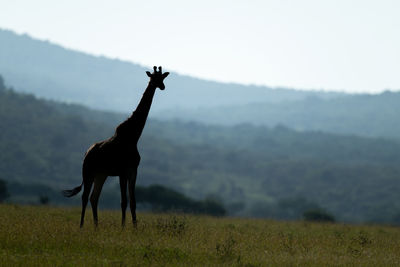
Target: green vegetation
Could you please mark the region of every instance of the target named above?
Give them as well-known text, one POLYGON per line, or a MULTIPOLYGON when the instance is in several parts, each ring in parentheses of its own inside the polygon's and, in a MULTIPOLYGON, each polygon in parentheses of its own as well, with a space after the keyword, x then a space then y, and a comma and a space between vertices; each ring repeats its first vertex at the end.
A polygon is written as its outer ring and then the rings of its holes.
POLYGON ((189 213, 203 214, 207 214, 217 216, 221 216, 225 215, 226 211, 222 204, 215 201, 211 199, 207 199, 204 201, 197 201, 190 198, 181 193, 177 192, 173 190, 160 185, 153 185, 148 187, 144 187, 138 186, 136 189, 136 199, 138 203, 146 203, 151 205, 153 210, 160 212, 175 211, 189 213))
POLYGON ((79 164, 89 144, 112 133, 112 129, 93 123, 88 123, 78 116, 62 114, 43 101, 37 99, 31 95, 24 95, 18 94, 11 90, 2 90, 0 94, 0 152, 0 171, 2 178, 8 181, 22 181, 26 183, 41 183, 53 186, 59 182, 68 183, 76 180, 80 173, 80 168, 79 164))
POLYGON ((129 225, 123 230, 120 225, 120 213, 116 211, 100 211, 100 226, 95 230, 90 217, 83 229, 79 229, 80 210, 76 208, 63 209, 40 206, 35 207, 12 205, 0 205, 0 265, 5 266, 115 266, 217 266, 348 266, 396 266, 400 264, 399 248, 400 230, 393 227, 310 223, 306 222, 283 222, 255 219, 217 218, 198 216, 139 213, 137 230, 129 225))
MULTIPOLYGON (((165 122, 150 120, 146 126, 143 137, 139 143, 142 159, 137 183, 142 186, 157 184, 169 187, 194 199, 210 199, 216 196, 226 207, 228 215, 291 219, 300 219, 305 211, 316 208, 326 210, 339 221, 362 222, 399 223, 400 203, 400 143, 384 139, 334 135, 318 132, 297 132, 282 126, 272 128, 241 125, 231 127, 209 126, 196 123, 184 123, 175 121, 165 122)), ((9 89, 1 89, 0 94, 0 170, 2 178, 7 181, 10 193, 9 203, 38 203, 38 196, 48 196, 51 204, 61 204, 66 202, 58 192, 71 187, 81 183, 81 164, 85 150, 93 143, 111 135, 116 125, 123 120, 124 115, 93 111, 80 106, 61 104, 40 100, 30 95, 19 94, 9 89)), ((100 208, 119 208, 119 189, 115 183, 117 179, 109 178, 100 201, 100 208)), ((79 205, 80 198, 67 200, 70 205, 79 205)))

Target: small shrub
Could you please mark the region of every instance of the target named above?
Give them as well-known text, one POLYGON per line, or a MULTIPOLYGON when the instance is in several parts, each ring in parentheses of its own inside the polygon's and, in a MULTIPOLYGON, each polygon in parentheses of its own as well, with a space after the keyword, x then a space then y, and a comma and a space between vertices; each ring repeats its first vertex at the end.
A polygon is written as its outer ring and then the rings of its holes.
POLYGON ((39 202, 41 205, 45 205, 49 204, 50 200, 48 196, 44 195, 40 195, 39 198, 39 202))
POLYGON ((304 212, 303 215, 304 220, 308 221, 321 222, 335 222, 335 220, 334 216, 330 214, 323 210, 317 209, 313 210, 309 210, 304 212))
POLYGON ((9 193, 7 187, 6 182, 0 179, 0 203, 2 202, 9 197, 9 193))

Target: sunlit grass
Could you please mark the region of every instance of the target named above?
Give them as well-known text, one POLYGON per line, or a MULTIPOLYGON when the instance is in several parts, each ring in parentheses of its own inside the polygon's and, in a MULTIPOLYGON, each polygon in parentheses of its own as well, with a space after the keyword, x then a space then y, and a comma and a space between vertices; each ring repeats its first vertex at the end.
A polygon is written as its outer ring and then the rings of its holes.
POLYGON ((113 266, 170 266, 208 266, 212 265, 243 266, 400 266, 400 229, 395 227, 305 223, 306 222, 281 222, 265 220, 230 218, 216 218, 201 216, 155 214, 139 213, 137 230, 128 223, 124 230, 120 225, 120 211, 100 211, 99 226, 96 230, 92 222, 90 210, 88 210, 86 224, 83 230, 79 228, 80 208, 58 208, 33 206, 0 205, 0 265, 5 266, 15 265, 54 266, 98 265, 113 266))

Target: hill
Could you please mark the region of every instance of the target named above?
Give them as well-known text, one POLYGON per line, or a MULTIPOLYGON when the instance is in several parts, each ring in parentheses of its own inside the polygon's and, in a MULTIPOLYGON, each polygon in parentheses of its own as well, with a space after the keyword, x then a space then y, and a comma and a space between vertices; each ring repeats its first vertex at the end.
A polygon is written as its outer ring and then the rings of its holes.
POLYGON ((386 92, 375 95, 362 94, 328 99, 324 99, 316 97, 309 97, 303 100, 295 101, 288 101, 276 103, 259 102, 250 104, 209 108, 189 109, 185 110, 179 109, 166 110, 158 113, 154 116, 160 119, 177 119, 185 121, 195 121, 208 124, 225 125, 235 125, 245 123, 251 123, 255 125, 263 125, 271 127, 282 125, 301 131, 321 131, 339 134, 350 134, 362 136, 381 137, 400 139, 400 124, 398 123, 400 115, 400 92, 386 92))
MULTIPOLYGON (((297 219, 304 211, 316 207, 326 209, 340 221, 398 222, 400 211, 399 191, 400 187, 400 143, 389 140, 336 135, 317 132, 297 132, 281 126, 273 128, 240 125, 231 127, 209 126, 195 123, 169 122, 149 120, 139 145, 142 157, 138 180, 139 185, 161 184, 198 199, 215 199, 223 202, 231 215, 270 217, 286 219, 297 219)), ((31 95, 21 94, 0 86, 0 178, 12 183, 44 185, 57 191, 75 186, 81 182, 80 170, 84 152, 92 143, 111 135, 115 127, 125 115, 108 113, 37 99, 31 95)), ((118 208, 119 194, 115 179, 111 178, 104 195, 108 194, 118 208)))
MULTIPOLYGON (((178 119, 186 121, 195 121, 208 124, 226 125, 230 126, 245 123, 274 127, 280 124, 299 131, 321 131, 348 135, 350 134, 373 137, 399 138, 400 128, 397 122, 400 115, 399 103, 400 93, 388 92, 377 95, 353 95, 337 93, 302 91, 281 88, 275 89, 264 87, 218 83, 172 73, 167 82, 167 91, 157 94, 154 101, 152 117, 163 120, 178 119)), ((85 105, 95 109, 119 111, 126 113, 131 112, 139 100, 146 85, 145 67, 129 62, 98 56, 94 56, 64 48, 46 41, 37 40, 25 35, 18 35, 10 31, 0 30, 0 72, 7 77, 7 81, 19 92, 27 92, 43 98, 85 105)), ((74 108, 80 109, 75 104, 74 108)))
MULTIPOLYGON (((130 112, 139 100, 148 81, 144 71, 149 69, 134 63, 98 56, 94 56, 64 48, 46 41, 36 40, 26 35, 18 35, 10 31, 0 29, 0 72, 17 91, 31 93, 40 97, 74 103, 84 104, 92 108, 125 112, 130 112)), ((311 92, 253 86, 245 86, 237 84, 227 84, 197 79, 172 72, 166 82, 168 93, 159 95, 155 99, 154 111, 173 108, 214 107, 224 105, 244 104, 262 100, 269 102, 279 102, 285 100, 298 100, 313 95, 325 98, 337 95, 333 93, 311 92)), ((169 66, 164 66, 167 70, 169 66)))

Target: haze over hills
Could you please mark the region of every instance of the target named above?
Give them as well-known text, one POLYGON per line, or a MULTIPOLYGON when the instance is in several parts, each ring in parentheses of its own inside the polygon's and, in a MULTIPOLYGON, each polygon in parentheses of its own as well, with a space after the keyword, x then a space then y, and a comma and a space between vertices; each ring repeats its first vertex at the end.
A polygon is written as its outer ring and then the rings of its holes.
MULTIPOLYGON (((231 127, 209 126, 191 122, 149 120, 139 144, 142 160, 137 181, 139 185, 162 184, 199 199, 209 196, 221 199, 226 205, 230 214, 235 215, 295 219, 299 218, 305 209, 321 207, 333 213, 338 220, 357 222, 364 221, 400 223, 399 179, 400 169, 400 143, 388 140, 335 135, 317 132, 297 132, 281 126, 273 128, 241 125, 231 127)), ((112 135, 115 126, 123 119, 119 115, 91 110, 81 106, 63 104, 41 100, 29 95, 17 93, 2 86, 0 78, 0 167, 0 179, 4 179, 14 188, 22 188, 14 183, 26 186, 24 193, 32 196, 32 191, 50 196, 52 204, 65 203, 58 191, 77 185, 81 182, 81 165, 84 152, 92 143, 112 135)), ((117 185, 104 192, 109 202, 119 208, 119 190, 117 185)), ((79 198, 75 198, 70 204, 79 205, 79 198)), ((107 183, 111 186, 116 179, 110 178, 107 183)))
POLYGON ((234 125, 246 123, 251 123, 255 125, 263 125, 273 127, 277 125, 284 125, 296 130, 303 131, 321 131, 340 134, 352 134, 362 136, 380 137, 400 139, 400 92, 386 92, 376 95, 361 94, 359 95, 351 95, 329 99, 323 99, 316 97, 309 97, 305 99, 296 101, 286 101, 278 103, 254 103, 250 104, 208 108, 188 109, 186 110, 174 109, 162 112, 156 112, 155 117, 162 119, 177 119, 185 121, 195 121, 208 124, 223 125, 234 125))
MULTIPOLYGON (((269 126, 284 125, 297 130, 316 130, 335 133, 379 137, 400 138, 400 130, 398 120, 400 113, 398 106, 400 93, 388 92, 376 95, 362 94, 355 95, 334 93, 303 91, 220 83, 202 80, 173 73, 166 80, 167 91, 157 92, 150 116, 161 119, 175 119, 220 125, 234 125, 244 123, 269 126)), ((7 82, 19 91, 32 93, 37 96, 72 103, 84 104, 92 108, 130 113, 139 101, 148 80, 145 72, 148 68, 128 62, 89 55, 64 48, 45 41, 36 40, 26 35, 17 35, 10 31, 0 30, 0 72, 7 78, 7 82)))
MULTIPOLYGON (((8 30, 0 30, 0 72, 17 91, 28 92, 44 98, 83 104, 93 108, 123 112, 129 112, 135 107, 147 84, 148 79, 144 72, 149 69, 133 63, 114 59, 94 56, 64 48, 46 41, 36 40, 26 35, 18 35, 8 30)), ((265 87, 247 86, 236 84, 227 84, 197 79, 172 72, 166 82, 168 93, 160 93, 154 100, 153 110, 157 111, 174 108, 190 109, 199 107, 206 108, 227 105, 240 105, 263 101, 271 103, 304 99, 309 96, 318 96, 322 98, 337 97, 338 93, 331 93, 300 91, 285 89, 273 89, 265 87)), ((168 66, 164 66, 168 72, 168 66)))

